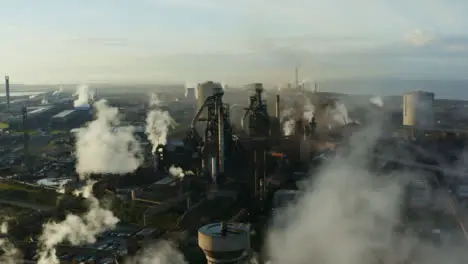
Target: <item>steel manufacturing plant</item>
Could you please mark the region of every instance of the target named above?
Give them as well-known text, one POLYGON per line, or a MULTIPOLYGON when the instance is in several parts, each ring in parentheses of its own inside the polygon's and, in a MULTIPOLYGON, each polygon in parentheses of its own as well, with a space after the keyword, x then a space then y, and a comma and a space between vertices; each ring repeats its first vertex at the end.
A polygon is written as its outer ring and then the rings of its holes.
POLYGON ((7 75, 5 79, 6 98, 2 105, 0 197, 0 221, 2 225, 0 240, 0 263, 313 263, 315 259, 322 263, 351 263, 343 259, 357 259, 364 263, 425 263, 451 244, 466 246, 468 186, 463 166, 464 148, 468 130, 454 108, 466 107, 466 102, 437 99, 434 93, 416 91, 390 97, 348 95, 321 91, 319 85, 293 84, 277 90, 258 82, 239 87, 209 81, 188 87, 134 88, 97 86, 92 88, 85 85, 49 87, 38 93, 12 96, 15 89, 7 75), (303 249, 301 254, 293 254, 297 248, 303 249))

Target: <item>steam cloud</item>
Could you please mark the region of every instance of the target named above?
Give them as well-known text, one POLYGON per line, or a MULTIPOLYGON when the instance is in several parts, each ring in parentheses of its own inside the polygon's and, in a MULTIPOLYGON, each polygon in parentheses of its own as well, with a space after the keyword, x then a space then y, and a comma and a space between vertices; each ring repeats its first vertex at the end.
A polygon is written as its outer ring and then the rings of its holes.
POLYGON ((113 215, 111 211, 101 208, 98 200, 93 197, 89 197, 90 207, 88 212, 81 217, 76 215, 71 214, 67 215, 65 220, 61 222, 51 222, 44 225, 42 234, 39 239, 40 248, 37 255, 38 257, 38 264, 59 264, 60 262, 56 255, 56 246, 61 243, 68 242, 72 245, 80 245, 88 243, 95 243, 97 235, 107 230, 115 228, 116 224, 120 221, 113 215))
POLYGON ((5 264, 13 264, 17 263, 20 258, 20 253, 6 236, 8 231, 8 224, 7 222, 3 222, 0 227, 0 263, 5 264))
POLYGON ((76 145, 77 164, 76 169, 81 179, 86 179, 87 183, 82 189, 74 192, 75 195, 81 195, 89 201, 89 210, 82 216, 71 214, 67 215, 65 220, 61 222, 51 222, 44 224, 43 231, 39 239, 39 246, 37 254, 39 264, 59 264, 56 254, 56 246, 64 242, 68 242, 73 245, 79 245, 96 242, 96 236, 105 231, 114 228, 119 221, 110 210, 101 207, 99 202, 92 194, 93 183, 87 176, 92 173, 107 173, 120 174, 134 172, 142 162, 138 143, 133 136, 133 129, 113 129, 119 124, 118 109, 108 106, 105 100, 100 100, 95 105, 97 112, 97 119, 92 122, 85 128, 78 131, 76 145))
POLYGON ((315 106, 312 104, 310 99, 306 97, 305 100, 304 106, 304 110, 303 117, 305 121, 311 122, 315 114, 315 106))
POLYGON ((79 85, 78 87, 77 85, 77 90, 75 94, 77 97, 77 98, 74 102, 74 106, 76 107, 86 105, 88 105, 90 100, 93 99, 93 94, 89 91, 89 87, 86 85, 79 85))
POLYGON ((61 94, 63 91, 63 87, 60 85, 59 89, 53 92, 52 95, 53 96, 55 96, 61 94))
POLYGON ((371 103, 379 107, 383 107, 384 105, 382 98, 379 96, 374 96, 376 97, 372 97, 370 100, 370 104, 371 103))
POLYGON ((146 120, 146 133, 149 139, 152 144, 152 153, 154 154, 158 145, 165 145, 167 142, 167 136, 168 132, 172 119, 167 111, 160 110, 161 101, 156 94, 152 94, 150 102, 150 108, 152 108, 148 114, 146 120))
MULTIPOLYGON (((367 165, 369 150, 376 140, 376 129, 368 129, 351 137, 350 154, 338 156, 329 162, 309 185, 301 198, 293 205, 283 210, 276 218, 267 240, 268 256, 272 264, 280 264, 288 263, 295 264, 309 263, 332 264, 372 264, 379 263, 398 264, 402 263, 431 264, 441 263, 458 264, 464 263, 468 254, 460 242, 455 236, 444 238, 439 246, 422 239, 410 231, 397 231, 403 220, 401 206, 404 200, 404 187, 409 179, 416 175, 377 175, 369 170, 367 165)), ((429 225, 433 223, 429 217, 424 219, 429 225)))
POLYGON ((294 109, 292 108, 287 108, 289 109, 285 109, 281 112, 280 121, 283 125, 283 132, 285 136, 289 136, 293 134, 295 130, 295 121, 293 117, 294 111, 294 109))
POLYGON ((187 175, 192 175, 195 174, 191 171, 186 171, 184 172, 182 168, 172 165, 169 169, 169 172, 173 177, 181 179, 187 175))
POLYGON ((118 108, 109 107, 104 99, 95 103, 95 107, 97 111, 97 118, 84 128, 77 131, 76 152, 77 158, 76 171, 82 177, 88 174, 95 173, 102 173, 123 174, 131 172, 137 169, 143 162, 140 145, 133 135, 133 128, 129 127, 125 127, 121 129, 114 129, 120 124, 118 108))
POLYGON ((143 250, 139 255, 132 259, 128 260, 125 264, 151 264, 155 263, 166 264, 185 264, 187 263, 183 255, 176 248, 172 243, 166 241, 162 241, 158 243, 143 250))

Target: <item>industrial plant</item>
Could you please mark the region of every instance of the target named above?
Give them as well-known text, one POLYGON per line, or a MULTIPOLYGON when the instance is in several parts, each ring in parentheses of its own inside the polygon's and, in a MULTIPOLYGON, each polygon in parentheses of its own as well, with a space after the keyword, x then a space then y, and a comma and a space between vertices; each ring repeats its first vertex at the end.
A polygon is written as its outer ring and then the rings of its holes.
MULTIPOLYGON (((320 207, 308 207, 305 201, 339 195, 343 204, 364 200, 372 200, 371 193, 385 193, 396 177, 404 192, 396 207, 385 203, 387 211, 395 210, 398 220, 391 219, 391 233, 411 233, 429 245, 438 244, 445 233, 458 237, 465 237, 465 215, 468 183, 462 179, 466 171, 459 167, 468 129, 457 125, 461 121, 447 109, 463 102, 448 102, 437 99, 434 93, 415 91, 392 97, 356 96, 320 91, 320 83, 309 86, 299 82, 296 68, 296 83, 278 91, 258 82, 235 88, 213 81, 200 82, 197 86, 157 91, 140 91, 117 93, 107 89, 91 90, 86 86, 78 86, 75 91, 64 91, 60 86, 38 94, 12 97, 10 78, 5 76, 6 98, 2 105, 0 200, 8 217, 0 221, 8 224, 8 230, 0 234, 0 263, 5 255, 19 263, 136 263, 141 259, 156 263, 248 263, 254 259, 259 263, 285 263, 270 246, 287 238, 273 240, 278 229, 287 230, 288 220, 277 220, 288 215, 288 208, 300 208, 289 225, 303 224, 297 219, 320 207), (363 188, 368 183, 352 173, 353 167, 342 167, 349 163, 372 177, 372 190, 358 192, 370 197, 349 198, 346 192, 333 189, 326 183, 352 188, 363 188), (351 174, 334 181, 323 179, 328 171, 351 174), (12 255, 1 245, 6 240, 20 253, 12 255), (417 179, 400 177, 408 174, 418 174, 417 179), (419 224, 430 218, 427 229, 419 224)), ((352 218, 352 210, 345 210, 335 218, 352 218)), ((310 243, 319 239, 311 237, 310 243)), ((315 215, 327 215, 327 211, 315 215)))

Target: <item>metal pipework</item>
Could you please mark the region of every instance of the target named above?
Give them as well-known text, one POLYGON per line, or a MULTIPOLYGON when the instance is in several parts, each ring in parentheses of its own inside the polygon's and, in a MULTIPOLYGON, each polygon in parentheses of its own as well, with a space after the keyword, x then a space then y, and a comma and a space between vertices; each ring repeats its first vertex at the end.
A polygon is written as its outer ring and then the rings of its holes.
POLYGON ((207 104, 215 98, 215 96, 209 96, 205 101, 203 105, 200 108, 195 116, 192 121, 191 126, 192 130, 194 128, 196 123, 199 119, 199 117, 201 114, 203 110, 207 105, 207 104))
POLYGON ((218 125, 218 155, 219 163, 218 172, 220 173, 224 173, 225 152, 224 126, 224 122, 223 111, 222 112, 223 106, 221 100, 218 100, 216 104, 217 109, 218 125))

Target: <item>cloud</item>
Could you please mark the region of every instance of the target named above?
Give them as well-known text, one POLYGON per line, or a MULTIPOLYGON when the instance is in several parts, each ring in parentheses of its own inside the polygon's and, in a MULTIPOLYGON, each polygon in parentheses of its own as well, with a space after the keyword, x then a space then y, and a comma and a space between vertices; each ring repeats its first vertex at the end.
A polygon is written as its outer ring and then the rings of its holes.
POLYGON ((413 46, 419 47, 420 46, 424 46, 429 44, 435 40, 435 37, 431 32, 419 29, 415 29, 415 30, 411 32, 406 34, 405 39, 407 43, 413 46))

